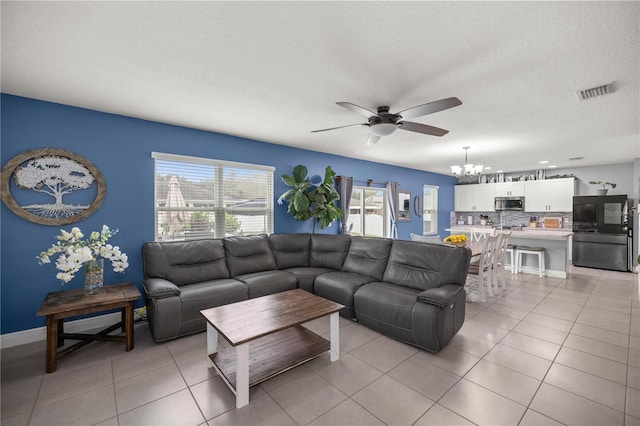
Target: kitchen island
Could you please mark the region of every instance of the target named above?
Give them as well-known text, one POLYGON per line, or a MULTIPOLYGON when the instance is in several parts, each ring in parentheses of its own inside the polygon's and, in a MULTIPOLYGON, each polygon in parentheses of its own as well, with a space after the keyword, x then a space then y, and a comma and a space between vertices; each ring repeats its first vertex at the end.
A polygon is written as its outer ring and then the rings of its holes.
MULTIPOLYGON (((512 232, 508 243, 516 246, 520 245, 542 247, 545 249, 545 262, 546 266, 545 275, 551 277, 566 278, 569 265, 571 265, 572 238, 573 232, 567 229, 557 229, 531 228, 525 227, 521 229, 504 229, 503 232, 512 232)), ((446 229, 451 234, 465 234, 472 242, 481 236, 491 234, 495 228, 490 226, 454 225, 446 229)), ((523 261, 522 273, 538 274, 537 258, 533 256, 524 256, 523 261)), ((510 265, 506 266, 509 270, 510 265)), ((498 228, 497 232, 501 232, 498 228)))

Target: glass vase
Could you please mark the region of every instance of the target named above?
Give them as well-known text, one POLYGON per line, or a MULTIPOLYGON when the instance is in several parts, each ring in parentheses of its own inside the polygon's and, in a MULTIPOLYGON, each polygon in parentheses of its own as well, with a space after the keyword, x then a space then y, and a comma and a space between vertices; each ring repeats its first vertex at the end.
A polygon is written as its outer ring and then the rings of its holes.
POLYGON ((84 265, 85 279, 84 285, 85 289, 85 294, 91 295, 97 293, 99 288, 103 287, 104 281, 104 259, 102 258, 86 261, 84 265))

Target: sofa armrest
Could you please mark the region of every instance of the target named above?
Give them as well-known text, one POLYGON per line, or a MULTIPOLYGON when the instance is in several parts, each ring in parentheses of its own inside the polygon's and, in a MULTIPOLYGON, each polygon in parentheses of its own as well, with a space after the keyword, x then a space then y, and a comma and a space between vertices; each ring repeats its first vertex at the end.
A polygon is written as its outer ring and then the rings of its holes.
POLYGON ((417 295, 418 302, 434 305, 443 308, 449 306, 453 303, 460 293, 464 291, 464 287, 456 284, 447 284, 439 287, 429 289, 422 292, 417 295))
POLYGON ((171 297, 180 295, 180 291, 178 287, 173 283, 167 280, 159 278, 151 278, 144 281, 143 286, 146 294, 148 298, 157 299, 171 297))

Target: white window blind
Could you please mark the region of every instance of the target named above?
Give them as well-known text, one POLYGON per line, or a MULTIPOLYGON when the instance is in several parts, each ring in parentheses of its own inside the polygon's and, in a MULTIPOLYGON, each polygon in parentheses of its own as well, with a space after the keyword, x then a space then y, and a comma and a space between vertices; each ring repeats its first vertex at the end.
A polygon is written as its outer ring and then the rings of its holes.
POLYGON ((155 165, 155 237, 157 241, 197 239, 202 238, 220 238, 233 235, 248 235, 273 232, 273 183, 274 167, 240 163, 204 158, 152 152, 155 165))

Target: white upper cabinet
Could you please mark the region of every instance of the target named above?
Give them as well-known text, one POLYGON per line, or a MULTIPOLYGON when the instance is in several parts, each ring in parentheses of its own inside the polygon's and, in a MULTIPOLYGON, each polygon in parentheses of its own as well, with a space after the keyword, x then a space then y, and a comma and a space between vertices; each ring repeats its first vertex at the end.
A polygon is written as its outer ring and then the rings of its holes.
POLYGON ((495 184, 495 197, 516 197, 525 195, 524 181, 518 181, 514 182, 501 182, 495 184))
POLYGON ((565 179, 554 179, 534 181, 525 181, 525 211, 530 212, 571 212, 573 208, 573 197, 575 193, 575 182, 574 178, 569 178, 565 179))
POLYGON ((458 185, 454 187, 455 193, 455 210, 461 212, 474 211, 485 212, 494 211, 495 188, 495 184, 470 184, 468 185, 458 185))
POLYGON ((455 197, 454 201, 455 211, 473 211, 475 198, 473 185, 456 185, 454 188, 454 193, 455 197))

